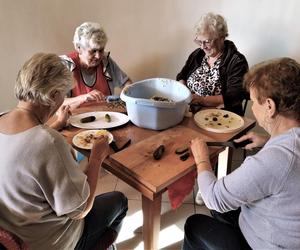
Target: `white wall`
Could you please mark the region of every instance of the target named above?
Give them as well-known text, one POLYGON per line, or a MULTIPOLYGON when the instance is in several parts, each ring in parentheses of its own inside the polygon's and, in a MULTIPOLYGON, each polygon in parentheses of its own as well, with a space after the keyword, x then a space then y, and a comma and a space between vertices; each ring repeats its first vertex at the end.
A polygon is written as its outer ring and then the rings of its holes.
POLYGON ((227 20, 229 28, 229 38, 235 42, 240 51, 244 53, 251 65, 265 59, 282 56, 288 56, 300 60, 300 32, 298 32, 300 1, 295 0, 188 0, 31 0, 0 0, 0 49, 1 53, 0 70, 0 83, 1 87, 0 102, 0 111, 14 106, 16 102, 13 95, 13 87, 18 70, 25 60, 30 57, 33 53, 41 51, 60 54, 69 52, 73 49, 72 44, 73 32, 78 25, 85 21, 95 21, 101 23, 105 28, 109 38, 107 49, 111 51, 112 56, 134 81, 156 76, 174 78, 183 65, 188 55, 196 46, 193 42, 193 25, 204 12, 212 11, 224 15, 227 20))

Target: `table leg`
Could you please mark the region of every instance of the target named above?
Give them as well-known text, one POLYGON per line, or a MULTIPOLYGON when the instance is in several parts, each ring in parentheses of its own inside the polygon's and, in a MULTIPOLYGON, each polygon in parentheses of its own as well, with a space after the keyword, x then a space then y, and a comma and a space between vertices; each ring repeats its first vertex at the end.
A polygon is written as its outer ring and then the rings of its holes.
POLYGON ((142 196, 142 200, 143 220, 143 231, 144 249, 147 250, 157 250, 158 248, 158 244, 160 228, 161 212, 161 205, 162 195, 160 194, 153 200, 151 200, 144 196, 142 196))

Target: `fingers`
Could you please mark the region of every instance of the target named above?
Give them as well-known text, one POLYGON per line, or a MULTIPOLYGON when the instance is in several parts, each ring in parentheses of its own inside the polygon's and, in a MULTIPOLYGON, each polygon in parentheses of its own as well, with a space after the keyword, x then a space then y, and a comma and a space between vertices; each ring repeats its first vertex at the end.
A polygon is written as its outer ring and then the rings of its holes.
POLYGON ((254 142, 247 144, 244 148, 244 149, 249 150, 251 150, 257 147, 257 144, 254 142))
POLYGON ((69 105, 63 105, 57 110, 56 115, 57 115, 59 120, 65 121, 69 118, 71 114, 70 107, 69 105))
POLYGON ((263 146, 266 141, 266 139, 264 137, 260 136, 254 132, 250 132, 245 135, 233 141, 237 143, 239 143, 247 140, 250 142, 244 146, 244 149, 249 150, 251 150, 257 147, 263 146))
POLYGON ((104 135, 102 135, 97 138, 96 139, 94 143, 93 148, 96 148, 97 151, 101 151, 105 150, 104 151, 108 149, 108 136, 104 135))
POLYGON ((91 153, 91 158, 98 160, 99 162, 105 159, 108 155, 109 151, 108 136, 105 135, 101 135, 95 139, 91 153))
POLYGON ((198 162, 207 161, 209 162, 209 150, 207 146, 205 141, 203 139, 199 138, 196 138, 191 141, 191 150, 193 154, 196 165, 198 162))
POLYGON ((251 138, 250 137, 247 133, 246 135, 244 135, 239 138, 234 140, 234 142, 238 143, 244 141, 251 138))
POLYGON ((191 149, 194 155, 195 154, 206 154, 208 152, 208 148, 205 141, 202 139, 198 137, 198 138, 193 139, 191 142, 191 149))
POLYGON ((68 115, 68 116, 72 115, 70 108, 70 106, 69 105, 65 105, 63 106, 62 107, 62 111, 68 115))
POLYGON ((86 101, 94 101, 98 102, 105 101, 105 95, 101 92, 97 90, 94 90, 86 94, 86 101))

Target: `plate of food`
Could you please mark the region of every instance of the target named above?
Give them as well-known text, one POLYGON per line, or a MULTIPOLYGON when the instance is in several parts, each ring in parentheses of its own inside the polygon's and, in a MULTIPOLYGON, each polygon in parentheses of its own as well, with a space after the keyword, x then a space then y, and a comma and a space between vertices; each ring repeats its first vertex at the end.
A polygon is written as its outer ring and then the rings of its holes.
POLYGON ((107 129, 117 127, 127 123, 129 121, 129 117, 126 115, 122 113, 117 112, 101 111, 98 111, 94 112, 89 112, 71 116, 69 120, 70 124, 75 127, 86 129, 107 129))
POLYGON ((232 112, 224 110, 218 109, 205 109, 198 112, 194 115, 194 119, 196 123, 199 127, 208 131, 214 132, 217 133, 226 133, 235 132, 241 129, 244 125, 244 121, 242 117, 232 112))
POLYGON ((113 136, 109 131, 105 130, 86 130, 77 134, 73 137, 72 142, 76 147, 83 149, 92 149, 94 141, 102 135, 106 135, 108 137, 108 141, 110 144, 113 140, 113 136))

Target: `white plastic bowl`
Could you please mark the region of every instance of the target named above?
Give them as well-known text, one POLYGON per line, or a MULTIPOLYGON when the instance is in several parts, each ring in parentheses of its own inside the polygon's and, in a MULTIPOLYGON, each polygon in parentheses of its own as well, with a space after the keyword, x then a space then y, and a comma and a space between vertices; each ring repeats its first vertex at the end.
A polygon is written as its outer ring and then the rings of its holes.
POLYGON ((182 121, 185 113, 187 104, 191 101, 191 93, 189 89, 178 81, 162 78, 151 78, 153 79, 148 79, 134 83, 123 89, 121 93, 120 97, 126 104, 127 112, 130 119, 136 126, 156 130, 162 130, 176 125, 182 121), (174 102, 156 101, 150 99, 154 96, 166 97, 174 102))

